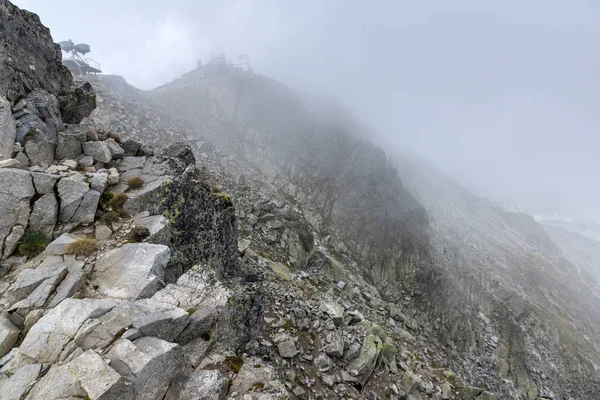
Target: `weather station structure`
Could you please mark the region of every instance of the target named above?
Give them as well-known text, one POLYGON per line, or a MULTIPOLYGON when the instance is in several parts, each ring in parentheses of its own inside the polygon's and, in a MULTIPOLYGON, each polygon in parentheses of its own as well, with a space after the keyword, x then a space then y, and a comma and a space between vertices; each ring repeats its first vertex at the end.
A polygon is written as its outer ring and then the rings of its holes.
POLYGON ((194 78, 198 77, 207 78, 220 78, 232 73, 252 72, 248 55, 242 54, 238 55, 235 62, 230 62, 223 52, 215 55, 211 54, 204 63, 199 58, 197 61, 197 65, 196 69, 182 75, 182 78, 194 78))
POLYGON ((83 56, 91 51, 90 46, 84 43, 76 44, 70 39, 69 40, 60 42, 59 44, 63 53, 62 63, 67 67, 74 76, 78 76, 92 74, 97 74, 102 73, 100 64, 93 60, 83 56))
POLYGON ((216 54, 210 54, 203 63, 202 59, 197 59, 196 68, 188 72, 182 74, 180 78, 176 78, 172 81, 155 89, 178 87, 202 86, 213 80, 220 80, 233 75, 253 74, 253 70, 250 64, 248 54, 241 54, 231 58, 234 61, 230 61, 222 51, 216 54))

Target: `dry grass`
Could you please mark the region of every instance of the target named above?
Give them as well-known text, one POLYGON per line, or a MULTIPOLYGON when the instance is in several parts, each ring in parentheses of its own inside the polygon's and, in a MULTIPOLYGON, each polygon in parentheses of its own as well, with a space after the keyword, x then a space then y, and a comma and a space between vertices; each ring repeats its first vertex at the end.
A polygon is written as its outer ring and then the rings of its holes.
POLYGON ((107 137, 112 139, 116 141, 117 143, 121 143, 122 139, 122 135, 120 133, 112 131, 107 136, 107 137))
POLYGON ((89 238, 84 238, 74 241, 68 245, 66 250, 67 254, 70 254, 78 256, 84 256, 88 257, 100 249, 98 243, 95 239, 89 238))
POLYGON ((86 132, 86 137, 87 141, 98 141, 98 136, 97 132, 93 131, 94 130, 90 130, 86 132))
POLYGON ((130 178, 127 181, 127 185, 128 185, 130 189, 137 189, 143 186, 144 182, 144 181, 141 177, 137 176, 130 178))
POLYGON ((110 211, 108 212, 103 214, 101 218, 104 222, 106 222, 110 223, 118 221, 120 217, 120 213, 116 211, 110 211))
POLYGON ((123 206, 128 199, 128 198, 127 194, 123 193, 118 193, 120 194, 115 195, 106 203, 116 211, 121 210, 123 206))

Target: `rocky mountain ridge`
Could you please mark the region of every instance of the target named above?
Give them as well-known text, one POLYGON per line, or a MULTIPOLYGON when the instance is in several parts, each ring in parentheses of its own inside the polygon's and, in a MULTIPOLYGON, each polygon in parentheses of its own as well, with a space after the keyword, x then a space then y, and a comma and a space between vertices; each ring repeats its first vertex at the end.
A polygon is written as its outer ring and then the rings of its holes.
MULTIPOLYGON (((597 305, 576 283, 560 284, 542 274, 562 275, 564 253, 581 275, 595 268, 595 263, 580 264, 579 258, 554 245, 558 233, 541 233, 533 221, 480 208, 469 195, 413 159, 386 157, 345 114, 344 122, 316 116, 285 86, 259 75, 226 68, 215 77, 194 73, 149 93, 134 89, 118 76, 97 76, 59 93, 29 82, 20 96, 6 101, 3 124, 15 126, 14 135, 0 141, 12 153, 0 169, 0 206, 16 219, 6 220, 0 290, 2 309, 0 328, 0 392, 3 398, 184 399, 369 398, 414 399, 594 398, 598 393, 594 341, 595 317, 555 303, 580 294, 586 311, 597 305), (55 239, 39 254, 25 258, 18 254, 32 231, 55 239), (504 280, 501 274, 523 264, 527 274, 504 280), (28 189, 22 193, 12 190, 17 179, 28 189), (487 269, 503 261, 506 270, 487 269), (78 254, 83 243, 93 246, 78 254)), ((54 48, 50 35, 35 17, 2 0, 1 21, 11 21, 7 28, 48 49, 54 48)), ((62 81, 60 59, 55 57, 43 79, 62 81)), ((13 53, 12 62, 25 66, 35 54, 13 53)), ((6 78, 13 82, 28 81, 16 72, 6 78)))

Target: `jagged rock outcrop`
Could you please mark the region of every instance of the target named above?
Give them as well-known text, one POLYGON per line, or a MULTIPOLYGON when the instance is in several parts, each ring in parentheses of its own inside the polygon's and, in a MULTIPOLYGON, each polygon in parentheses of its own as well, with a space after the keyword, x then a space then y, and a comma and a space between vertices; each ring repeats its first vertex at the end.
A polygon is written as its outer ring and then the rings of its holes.
POLYGON ((87 118, 96 107, 96 96, 90 83, 85 81, 82 85, 69 92, 58 97, 60 104, 61 115, 64 122, 70 124, 79 124, 83 118, 87 118))
POLYGON ((0 5, 0 25, 2 29, 2 35, 0 39, 0 45, 2 49, 2 68, 0 68, 0 96, 13 103, 33 90, 39 88, 55 96, 68 93, 72 82, 72 76, 66 67, 62 65, 62 59, 60 47, 52 40, 49 29, 44 26, 36 14, 21 9, 6 0, 1 0, 0 5))
POLYGON ((41 24, 38 16, 28 11, 20 9, 7 0, 1 0, 0 5, 0 25, 2 32, 0 39, 0 52, 2 56, 0 72, 0 161, 12 158, 14 138, 27 148, 24 154, 18 153, 21 162, 26 154, 31 165, 51 164, 58 133, 64 129, 63 122, 78 123, 95 109, 95 96, 89 83, 77 88, 72 88, 72 76, 66 67, 62 65, 62 57, 60 47, 54 43, 47 28, 41 24))
POLYGON ((180 176, 170 181, 165 182, 146 196, 140 206, 140 210, 148 211, 152 214, 163 215, 170 219, 171 235, 171 246, 178 250, 172 256, 168 272, 178 274, 201 262, 210 262, 221 277, 232 277, 239 275, 240 269, 237 259, 237 230, 235 220, 235 211, 232 203, 226 194, 213 192, 209 186, 201 179, 200 172, 194 168, 189 168, 180 176))
POLYGON ((298 200, 305 212, 309 223, 324 235, 334 231, 338 233, 346 249, 360 258, 365 273, 382 287, 394 291, 396 285, 413 287, 419 266, 427 261, 427 216, 424 210, 403 186, 394 168, 386 158, 385 153, 366 142, 355 138, 341 127, 335 127, 324 132, 312 116, 289 90, 273 80, 258 75, 233 73, 224 80, 196 79, 188 88, 183 81, 161 87, 153 94, 168 105, 187 111, 185 115, 193 125, 197 114, 216 116, 220 121, 217 134, 210 137, 244 159, 298 200))

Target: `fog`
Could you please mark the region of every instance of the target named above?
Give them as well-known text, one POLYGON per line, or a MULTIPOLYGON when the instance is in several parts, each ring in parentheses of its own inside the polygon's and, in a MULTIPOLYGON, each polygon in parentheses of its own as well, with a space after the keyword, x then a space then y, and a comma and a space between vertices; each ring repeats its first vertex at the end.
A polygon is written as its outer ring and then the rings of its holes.
POLYGON ((102 64, 104 72, 122 75, 133 85, 146 89, 156 87, 195 67, 196 59, 221 51, 231 55, 248 54, 255 71, 280 80, 292 87, 339 99, 389 142, 414 151, 477 192, 498 199, 512 198, 522 204, 533 204, 528 211, 564 212, 582 217, 600 216, 599 156, 600 131, 600 3, 575 0, 483 1, 479 0, 433 1, 319 1, 220 0, 210 1, 176 0, 169 1, 143 0, 85 2, 70 0, 13 0, 19 6, 38 13, 56 41, 70 39, 92 45, 89 56, 102 64))

